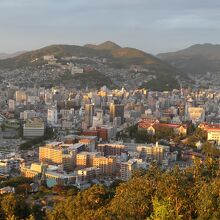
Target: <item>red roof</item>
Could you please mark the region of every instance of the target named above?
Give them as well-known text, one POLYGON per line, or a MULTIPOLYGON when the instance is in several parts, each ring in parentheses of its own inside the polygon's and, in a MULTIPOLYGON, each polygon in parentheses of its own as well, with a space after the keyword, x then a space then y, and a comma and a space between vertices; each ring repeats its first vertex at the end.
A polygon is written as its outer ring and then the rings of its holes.
POLYGON ((178 128, 182 126, 185 128, 187 127, 187 125, 179 124, 169 124, 161 123, 157 121, 153 122, 148 120, 143 120, 139 122, 138 125, 139 128, 147 129, 151 126, 155 127, 153 128, 160 127, 166 127, 171 128, 175 129, 173 128, 178 128))

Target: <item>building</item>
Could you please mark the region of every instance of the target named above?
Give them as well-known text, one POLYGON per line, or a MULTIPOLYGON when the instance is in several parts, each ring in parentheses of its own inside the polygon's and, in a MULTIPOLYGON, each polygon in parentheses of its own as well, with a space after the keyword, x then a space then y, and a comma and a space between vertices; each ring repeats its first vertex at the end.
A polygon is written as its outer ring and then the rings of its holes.
POLYGON ((12 112, 15 111, 15 106, 16 108, 15 101, 16 100, 10 99, 9 99, 8 104, 8 110, 12 112))
POLYGON ((207 140, 210 141, 215 141, 219 146, 220 144, 220 125, 218 124, 213 124, 201 123, 198 127, 203 130, 207 132, 207 140))
POLYGON ((48 187, 52 187, 56 185, 62 185, 62 186, 74 184, 76 180, 76 175, 72 174, 67 174, 63 172, 46 171, 45 174, 46 183, 48 187))
POLYGON ((62 164, 64 169, 64 170, 71 171, 73 170, 76 164, 76 156, 77 154, 85 149, 85 145, 83 144, 78 143, 74 144, 65 144, 62 142, 53 142, 39 148, 39 161, 45 163, 57 165, 62 164))
POLYGON ((20 116, 21 119, 26 120, 36 117, 37 117, 37 115, 36 111, 32 110, 25 110, 23 113, 23 117, 21 118, 20 116))
POLYGON ((205 121, 205 112, 204 108, 200 107, 188 107, 187 112, 187 116, 188 120, 190 120, 194 123, 200 123, 205 121))
POLYGON ((73 74, 73 75, 77 73, 83 73, 84 71, 84 69, 79 67, 75 65, 72 65, 71 68, 71 74, 73 74))
POLYGON ((95 167, 100 168, 102 174, 110 176, 115 175, 116 169, 116 157, 112 156, 107 157, 101 156, 96 156, 95 158, 94 156, 92 163, 93 161, 92 166, 95 167))
POLYGON ((132 175, 132 173, 136 167, 136 164, 137 162, 133 160, 130 160, 126 162, 122 162, 121 165, 121 179, 126 181, 129 180, 132 175))
POLYGON ((33 179, 35 182, 36 180, 36 182, 40 180, 43 172, 45 171, 47 166, 42 163, 38 164, 40 163, 32 163, 30 167, 25 166, 21 167, 20 172, 21 170, 21 175, 27 178, 33 179))
POLYGON ((52 107, 48 109, 47 116, 47 123, 51 125, 54 125, 58 123, 58 118, 57 109, 54 107, 52 107))
POLYGON ((42 137, 44 136, 45 128, 44 121, 43 123, 42 119, 38 118, 33 118, 28 120, 24 123, 23 128, 23 136, 26 138, 35 138, 42 137))
POLYGON ((121 155, 121 153, 125 151, 125 145, 117 144, 98 144, 96 150, 97 148, 97 151, 102 153, 103 156, 117 155, 121 155))
POLYGON ((141 158, 147 159, 146 160, 147 162, 156 161, 157 161, 158 164, 162 164, 163 160, 167 159, 169 154, 170 148, 169 146, 159 145, 158 146, 158 142, 154 145, 155 144, 141 146, 137 146, 136 151, 140 154, 141 158))
POLYGON ((45 181, 48 187, 52 187, 56 185, 67 185, 75 183, 76 175, 72 174, 67 174, 59 167, 55 166, 51 166, 41 163, 40 164, 36 163, 32 163, 30 167, 22 167, 21 170, 21 175, 25 177, 33 179, 33 181, 37 182, 41 181, 45 181))
POLYGON ((91 139, 86 138, 84 139, 80 139, 79 142, 80 143, 85 145, 87 150, 87 151, 92 152, 96 151, 95 150, 96 142, 95 142, 91 139))
POLYGON ((82 134, 86 136, 97 136, 98 138, 98 140, 103 141, 109 141, 110 139, 115 137, 117 132, 117 129, 113 127, 109 126, 102 126, 100 127, 92 128, 85 130, 84 130, 82 134))
POLYGON ((184 137, 187 133, 187 125, 183 124, 171 124, 161 123, 157 120, 152 120, 144 119, 140 121, 139 120, 138 126, 138 130, 146 130, 148 134, 155 135, 156 131, 161 128, 165 128, 172 129, 174 133, 178 135, 183 135, 184 137))
POLYGON ((120 119, 120 123, 123 124, 124 122, 124 105, 119 104, 115 104, 111 103, 110 106, 110 122, 114 122, 115 118, 119 118, 120 119))
POLYGON ((23 91, 16 91, 15 94, 16 102, 23 102, 27 100, 27 96, 25 92, 23 91))
POLYGON ((95 117, 94 115, 93 120, 92 127, 95 127, 102 126, 104 122, 103 113, 103 111, 102 110, 98 110, 97 112, 96 110, 95 117))
POLYGON ((15 188, 10 186, 7 186, 0 189, 0 194, 3 195, 1 194, 11 193, 15 193, 15 188))
POLYGON ((21 166, 23 166, 25 164, 25 160, 21 158, 12 158, 8 159, 5 159, 0 161, 0 173, 5 174, 11 173, 9 172, 12 170, 19 170, 21 166))
POLYGON ((82 184, 87 182, 96 178, 99 178, 101 174, 101 170, 100 168, 92 167, 87 167, 89 168, 80 169, 76 171, 76 176, 77 174, 76 180, 76 184, 82 184))
POLYGON ((93 165, 93 161, 94 157, 101 155, 99 152, 89 152, 83 151, 76 155, 76 165, 77 169, 80 169, 88 167, 92 167, 93 165))
POLYGON ((141 168, 143 169, 147 169, 147 165, 149 165, 141 159, 138 159, 134 158, 132 159, 131 159, 126 162, 122 162, 121 165, 120 173, 121 175, 121 179, 126 181, 130 179, 134 170, 137 169, 141 168))
POLYGON ((94 109, 94 105, 92 104, 86 104, 85 107, 85 122, 87 126, 87 127, 91 127, 93 123, 94 109))

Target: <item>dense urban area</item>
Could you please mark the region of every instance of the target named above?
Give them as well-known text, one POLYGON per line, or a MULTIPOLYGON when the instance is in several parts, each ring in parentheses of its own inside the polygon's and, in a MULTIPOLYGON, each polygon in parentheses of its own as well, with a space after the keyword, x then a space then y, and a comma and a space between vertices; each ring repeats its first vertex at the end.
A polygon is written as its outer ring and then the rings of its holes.
MULTIPOLYGON (((52 53, 41 58, 45 63, 35 66, 0 70, 1 81, 0 86, 0 169, 1 219, 113 219, 220 219, 219 191, 220 183, 219 179, 220 133, 220 91, 215 88, 201 88, 198 84, 198 78, 194 87, 182 85, 179 78, 174 85, 165 90, 163 85, 154 90, 147 87, 149 82, 156 83, 157 79, 154 75, 146 74, 149 70, 139 65, 133 64, 128 68, 110 68, 105 65, 109 59, 73 57, 62 57, 58 60, 52 53), (105 75, 100 76, 100 72, 104 71, 105 75), (141 87, 144 81, 146 86, 141 87)), ((37 62, 36 57, 32 62, 37 62)))

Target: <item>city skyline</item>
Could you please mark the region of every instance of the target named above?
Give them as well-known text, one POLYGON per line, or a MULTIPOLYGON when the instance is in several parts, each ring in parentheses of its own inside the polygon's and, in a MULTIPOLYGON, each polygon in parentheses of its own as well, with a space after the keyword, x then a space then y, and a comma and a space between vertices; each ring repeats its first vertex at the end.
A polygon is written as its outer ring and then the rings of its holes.
POLYGON ((174 51, 199 43, 212 43, 216 44, 220 43, 218 36, 220 34, 219 23, 219 15, 220 4, 217 0, 213 0, 212 3, 202 0, 188 1, 190 0, 182 1, 169 0, 165 2, 161 0, 138 0, 134 2, 129 0, 111 1, 106 0, 102 1, 97 0, 91 1, 85 0, 81 1, 63 0, 65 1, 52 0, 41 1, 23 0, 18 1, 12 0, 4 0, 0 2, 0 25, 2 29, 1 36, 0 52, 9 53, 24 50, 32 50, 53 44, 66 44, 83 45, 87 43, 99 43, 110 40, 122 46, 134 47, 150 53, 156 54, 162 52, 174 51))

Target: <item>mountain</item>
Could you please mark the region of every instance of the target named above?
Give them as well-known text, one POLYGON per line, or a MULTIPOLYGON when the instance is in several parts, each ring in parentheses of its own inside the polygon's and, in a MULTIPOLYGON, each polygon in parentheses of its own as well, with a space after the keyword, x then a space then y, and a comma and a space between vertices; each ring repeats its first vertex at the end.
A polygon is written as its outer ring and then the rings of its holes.
POLYGON ((120 46, 115 43, 111 41, 107 41, 98 45, 90 44, 86 44, 85 47, 86 47, 99 50, 113 50, 121 48, 120 46))
POLYGON ((4 59, 11 58, 15 57, 26 52, 27 51, 17 51, 19 52, 11 53, 12 54, 6 53, 0 53, 0 60, 4 59))
POLYGON ((219 72, 220 68, 220 45, 208 44, 197 44, 188 48, 175 52, 163 53, 158 55, 159 58, 167 62, 175 67, 180 69, 185 72, 192 74, 204 74, 208 72, 215 72, 213 73, 219 72))
MULTIPOLYGON (((152 55, 140 50, 134 48, 126 47, 123 48, 116 44, 110 41, 97 45, 88 44, 84 46, 68 45, 52 45, 36 50, 24 53, 15 57, 2 60, 0 60, 0 69, 7 69, 12 70, 16 68, 31 67, 39 67, 46 63, 43 58, 46 55, 54 55, 58 60, 58 62, 64 62, 59 58, 64 57, 87 57, 87 60, 79 62, 85 62, 93 63, 95 69, 101 74, 103 74, 109 78, 109 83, 112 79, 118 86, 122 86, 125 84, 131 87, 139 86, 142 87, 147 87, 148 89, 165 90, 169 90, 174 88, 178 88, 178 83, 177 78, 182 76, 182 72, 152 55), (100 64, 92 58, 97 58, 101 60, 105 59, 108 62, 102 63, 102 69, 98 69, 100 64), (138 71, 131 67, 133 66, 138 66, 138 71)), ((75 60, 71 62, 78 62, 75 60)))

